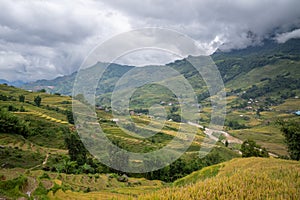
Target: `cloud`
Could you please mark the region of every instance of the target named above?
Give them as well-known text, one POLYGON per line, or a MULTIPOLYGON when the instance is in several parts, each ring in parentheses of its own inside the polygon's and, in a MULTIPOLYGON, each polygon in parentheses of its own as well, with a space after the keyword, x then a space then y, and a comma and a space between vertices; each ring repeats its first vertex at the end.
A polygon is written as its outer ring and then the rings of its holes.
MULTIPOLYGON (((132 0, 128 1, 118 0, 111 1, 107 0, 98 1, 94 0, 34 0, 28 1, 18 0, 14 1, 0 0, 0 45, 1 59, 6 61, 0 62, 1 73, 0 78, 12 79, 33 80, 45 78, 53 78, 59 75, 69 74, 78 69, 87 54, 98 44, 119 33, 137 28, 152 27, 162 27, 176 30, 197 40, 198 44, 209 53, 220 47, 224 49, 244 48, 250 45, 260 44, 263 39, 275 37, 279 43, 291 37, 298 36, 298 31, 292 31, 300 27, 300 14, 299 10, 300 0, 254 0, 250 1, 242 0, 216 0, 212 1, 186 0, 173 1, 169 0, 132 0)), ((144 58, 147 63, 152 59, 154 63, 165 62, 162 56, 151 54, 144 56, 140 54, 127 59, 128 62, 136 60, 140 65, 144 58)))
POLYGON ((155 26, 171 28, 184 33, 196 39, 209 49, 208 50, 213 51, 217 47, 224 43, 223 48, 231 49, 232 48, 244 48, 252 44, 258 44, 264 39, 272 36, 275 31, 279 33, 289 31, 291 27, 300 26, 300 13, 298 8, 300 7, 300 1, 296 0, 280 0, 276 1, 270 0, 254 0, 250 1, 242 0, 231 0, 225 1, 221 0, 209 1, 187 0, 175 1, 167 0, 145 1, 134 0, 128 1, 117 0, 113 1, 105 0, 105 2, 129 16, 130 22, 133 27, 150 26, 155 26), (214 48, 211 48, 214 40, 214 48))
POLYGON ((23 1, 19 0, 15 1, 10 1, 0 0, 0 5, 1 9, 0 16, 0 51, 7 55, 14 55, 15 58, 23 58, 23 63, 6 56, 2 57, 6 61, 0 63, 1 74, 0 78, 10 79, 21 79, 27 81, 48 78, 53 78, 59 75, 71 73, 79 67, 84 58, 93 47, 113 35, 130 29, 130 25, 125 16, 100 2, 94 1, 70 1, 66 0, 58 1, 23 1), (24 65, 28 71, 12 70, 12 67, 16 69, 21 69, 24 65))
POLYGON ((293 31, 280 34, 279 34, 274 38, 276 39, 278 43, 284 43, 290 39, 296 38, 300 38, 300 29, 295 29, 297 30, 293 30, 293 31))

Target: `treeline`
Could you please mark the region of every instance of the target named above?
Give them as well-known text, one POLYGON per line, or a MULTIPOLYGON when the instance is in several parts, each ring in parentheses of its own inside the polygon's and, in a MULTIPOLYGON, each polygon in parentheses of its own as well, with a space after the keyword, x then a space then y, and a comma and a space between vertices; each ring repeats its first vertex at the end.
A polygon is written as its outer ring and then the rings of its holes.
MULTIPOLYGON (((91 174, 98 173, 115 173, 121 175, 125 173, 106 166, 92 156, 85 148, 85 147, 76 132, 69 132, 65 139, 65 143, 68 150, 69 157, 62 158, 61 160, 57 160, 58 163, 52 166, 46 166, 43 170, 48 170, 66 173, 70 174, 91 173, 91 174)), ((128 176, 137 177, 142 177, 153 180, 161 180, 167 182, 172 182, 177 179, 185 176, 189 174, 194 171, 198 170, 204 167, 219 163, 224 161, 227 159, 223 156, 221 156, 217 150, 213 149, 206 157, 202 158, 196 156, 193 158, 183 156, 164 168, 154 171, 146 173, 127 173, 128 176)), ((129 165, 129 158, 124 155, 120 152, 109 152, 111 162, 114 162, 114 166, 125 167, 123 166, 129 165)), ((146 161, 142 164, 146 165, 151 164, 152 160, 146 161)))
POLYGON ((291 159, 296 160, 300 160, 300 126, 299 122, 291 120, 289 121, 285 121, 281 120, 276 123, 280 125, 280 128, 282 132, 285 137, 285 141, 288 147, 288 151, 291 159))

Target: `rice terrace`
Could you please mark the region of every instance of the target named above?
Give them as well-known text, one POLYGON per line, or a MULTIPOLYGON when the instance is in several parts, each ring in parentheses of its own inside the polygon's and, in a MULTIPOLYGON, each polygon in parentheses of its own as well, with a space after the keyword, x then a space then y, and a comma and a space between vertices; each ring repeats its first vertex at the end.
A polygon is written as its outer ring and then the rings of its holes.
POLYGON ((82 0, 68 1, 0 1, 0 105, 0 200, 20 200, 29 199, 68 200, 153 199, 157 200, 220 199, 300 199, 300 11, 300 2, 295 0, 279 1, 196 1, 106 1, 82 0))

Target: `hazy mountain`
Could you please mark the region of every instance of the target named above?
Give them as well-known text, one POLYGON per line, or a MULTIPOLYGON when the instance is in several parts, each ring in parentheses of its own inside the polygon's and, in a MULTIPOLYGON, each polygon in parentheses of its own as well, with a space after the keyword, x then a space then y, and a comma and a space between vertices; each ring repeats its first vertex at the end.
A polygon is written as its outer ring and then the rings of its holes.
POLYGON ((22 86, 22 85, 26 83, 24 82, 19 80, 17 81, 8 81, 4 79, 0 79, 0 84, 5 84, 18 87, 22 86))
MULTIPOLYGON (((283 74, 285 74, 289 80, 295 80, 300 76, 298 64, 300 60, 300 39, 292 39, 282 44, 276 43, 275 41, 267 40, 262 44, 258 46, 249 47, 244 49, 234 50, 227 52, 217 51, 211 56, 218 68, 220 72, 226 87, 233 90, 240 89, 245 89, 254 84, 271 84, 266 82, 261 82, 261 80, 269 80, 283 74), (271 74, 252 71, 255 69, 259 69, 263 70, 263 66, 270 66, 273 70, 271 74), (234 80, 239 80, 239 82, 248 78, 250 73, 253 78, 246 84, 239 84, 234 80)), ((97 89, 97 95, 99 100, 108 103, 110 94, 113 90, 116 83, 124 74, 135 67, 115 64, 111 64, 107 69, 100 80, 97 89)), ((71 95, 74 81, 78 72, 51 80, 40 80, 35 82, 24 84, 22 88, 34 90, 38 90, 44 88, 51 93, 60 93, 66 95, 71 95)), ((186 59, 182 59, 165 65, 176 70, 181 74, 189 81, 193 88, 200 97, 202 99, 207 97, 205 86, 201 76, 186 59)), ((97 65, 87 70, 93 70, 104 63, 98 63, 97 65)), ((162 90, 156 88, 155 92, 162 90)), ((160 93, 168 93, 166 90, 160 93)), ((142 99, 141 93, 139 94, 140 98, 142 99)))

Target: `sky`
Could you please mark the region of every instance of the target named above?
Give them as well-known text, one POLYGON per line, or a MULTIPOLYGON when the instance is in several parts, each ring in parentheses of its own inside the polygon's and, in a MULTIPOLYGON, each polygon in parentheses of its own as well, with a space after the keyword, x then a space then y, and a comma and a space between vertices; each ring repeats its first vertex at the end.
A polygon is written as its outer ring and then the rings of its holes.
MULTIPOLYGON (((264 39, 272 39, 281 44, 292 38, 300 38, 300 0, 180 0, 176 1, 172 0, 98 0, 17 0, 13 1, 5 0, 0 0, 0 79, 29 81, 44 79, 52 79, 58 76, 66 75, 76 71, 89 53, 99 44, 119 34, 132 30, 148 27, 166 28, 177 31, 190 37, 198 42, 209 55, 219 48, 224 50, 239 49, 252 45, 261 45, 264 39)), ((140 65, 152 63, 159 64, 168 62, 178 57, 160 52, 145 51, 119 59, 120 63, 135 65, 140 65)))

